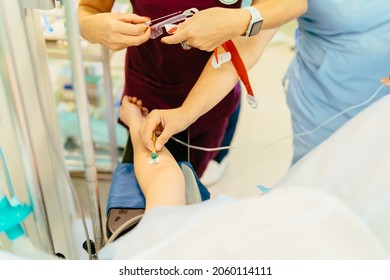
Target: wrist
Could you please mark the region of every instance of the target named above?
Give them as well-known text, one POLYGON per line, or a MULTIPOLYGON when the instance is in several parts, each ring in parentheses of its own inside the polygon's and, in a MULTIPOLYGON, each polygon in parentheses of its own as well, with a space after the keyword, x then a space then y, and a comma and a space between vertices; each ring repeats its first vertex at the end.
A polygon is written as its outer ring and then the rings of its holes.
POLYGON ((233 29, 234 31, 233 33, 234 37, 240 36, 245 33, 251 20, 251 14, 246 9, 240 8, 241 9, 236 9, 234 10, 235 12, 232 17, 234 20, 235 18, 234 23, 233 29))
POLYGON ((177 109, 179 113, 178 115, 182 116, 182 123, 183 123, 185 127, 184 129, 188 128, 191 125, 198 119, 200 115, 198 111, 195 109, 197 109, 196 106, 190 106, 190 103, 187 107, 186 104, 187 103, 183 103, 181 107, 177 108, 177 109))
POLYGON ((246 6, 241 9, 244 10, 250 15, 250 19, 247 25, 247 28, 244 33, 241 34, 241 36, 250 37, 258 34, 259 33, 262 26, 263 20, 263 18, 260 12, 256 7, 252 6, 246 6))
POLYGON ((82 18, 79 18, 79 21, 80 35, 85 39, 92 43, 94 43, 93 40, 90 35, 91 34, 88 29, 89 24, 88 21, 89 20, 88 16, 86 16, 82 18))

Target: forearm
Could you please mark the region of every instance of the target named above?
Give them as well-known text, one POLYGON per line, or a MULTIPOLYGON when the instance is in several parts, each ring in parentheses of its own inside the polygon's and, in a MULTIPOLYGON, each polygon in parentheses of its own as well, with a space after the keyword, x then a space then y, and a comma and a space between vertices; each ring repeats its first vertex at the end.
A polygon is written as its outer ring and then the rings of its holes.
MULTIPOLYGON (((188 119, 186 121, 190 124, 196 121, 201 116, 217 105, 234 87, 238 83, 239 77, 236 70, 231 62, 224 63, 220 68, 214 69, 211 64, 211 57, 197 82, 194 86, 180 109, 188 119)), ((263 30, 258 36, 248 38, 246 37, 238 37, 233 40, 242 59, 248 71, 257 63, 269 42, 276 33, 277 29, 263 30)))
POLYGON ((110 12, 115 1, 113 0, 80 0, 78 6, 78 14, 79 18, 83 19, 88 16, 100 13, 109 12, 110 12))
POLYGON ((97 43, 97 39, 90 35, 86 28, 84 24, 85 20, 90 16, 95 15, 101 13, 106 13, 110 12, 114 3, 114 0, 80 0, 78 6, 78 17, 80 28, 81 34, 84 38, 93 43, 97 43))
POLYGON ((179 166, 176 161, 170 153, 165 147, 158 153, 158 158, 159 162, 156 164, 151 164, 151 154, 141 142, 138 133, 138 128, 134 129, 130 128, 132 142, 134 153, 134 167, 137 180, 144 194, 146 202, 146 211, 158 205, 185 205, 185 183, 183 174, 179 166))
MULTIPOLYGON (((263 22, 260 30, 266 30, 278 28, 306 12, 307 8, 307 0, 298 0, 294 1, 288 0, 253 0, 252 6, 259 10, 263 18, 263 22)), ((240 8, 242 9, 223 9, 227 19, 223 25, 219 26, 219 32, 226 33, 227 38, 234 38, 243 35, 247 29, 251 18, 250 14, 247 10, 240 8)))

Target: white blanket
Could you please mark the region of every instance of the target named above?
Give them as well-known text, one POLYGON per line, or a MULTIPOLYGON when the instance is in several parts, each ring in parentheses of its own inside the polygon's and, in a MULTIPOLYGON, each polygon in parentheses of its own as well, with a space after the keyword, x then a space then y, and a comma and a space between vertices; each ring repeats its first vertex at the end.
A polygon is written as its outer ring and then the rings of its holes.
POLYGON ((390 231, 390 137, 390 96, 386 96, 355 117, 332 136, 295 165, 271 191, 260 197, 237 200, 221 197, 199 205, 180 207, 163 207, 154 209, 144 217, 140 224, 132 231, 117 241, 104 247, 99 253, 99 258, 112 259, 389 259, 390 249, 389 243, 390 231))
POLYGON ((390 252, 390 123, 390 96, 387 95, 361 113, 356 116, 326 141, 319 146, 295 165, 291 169, 276 185, 287 187, 296 186, 320 189, 339 198, 368 224, 390 252))

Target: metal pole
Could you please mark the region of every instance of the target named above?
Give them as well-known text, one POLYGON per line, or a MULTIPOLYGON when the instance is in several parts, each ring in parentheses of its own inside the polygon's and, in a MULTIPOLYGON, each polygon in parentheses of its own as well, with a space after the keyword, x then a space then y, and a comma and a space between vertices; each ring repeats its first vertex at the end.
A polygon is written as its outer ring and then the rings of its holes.
POLYGON ((116 137, 115 130, 116 123, 113 98, 112 87, 112 82, 110 69, 109 58, 109 51, 105 48, 102 47, 101 51, 103 68, 104 84, 104 91, 106 99, 106 114, 109 132, 110 152, 112 170, 113 172, 118 163, 118 154, 116 137))
POLYGON ((79 122, 84 159, 85 169, 85 174, 88 185, 88 190, 90 198, 91 214, 95 245, 97 250, 103 247, 103 233, 99 193, 96 164, 95 159, 95 153, 93 143, 89 112, 89 105, 87 96, 86 85, 84 77, 84 68, 80 43, 80 34, 77 16, 77 7, 74 0, 63 0, 62 3, 65 7, 66 27, 69 53, 73 72, 75 96, 79 122))

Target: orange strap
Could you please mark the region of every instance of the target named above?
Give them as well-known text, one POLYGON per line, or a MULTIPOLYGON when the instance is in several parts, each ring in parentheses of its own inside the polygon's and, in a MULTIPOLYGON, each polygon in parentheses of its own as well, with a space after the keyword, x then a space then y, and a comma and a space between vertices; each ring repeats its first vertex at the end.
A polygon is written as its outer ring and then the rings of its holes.
POLYGON ((229 51, 231 54, 232 58, 231 60, 241 80, 246 88, 248 94, 254 97, 253 91, 250 83, 246 68, 241 58, 237 49, 232 40, 230 40, 222 44, 222 47, 226 50, 224 51, 229 51))
MULTIPOLYGON (((242 82, 246 88, 247 92, 247 100, 250 105, 254 108, 257 108, 257 102, 254 95, 249 79, 246 68, 241 58, 237 49, 232 40, 230 40, 222 44, 222 46, 226 52, 230 52, 231 54, 231 60, 242 82)), ((218 52, 217 48, 214 49, 214 54, 216 62, 219 63, 218 52)))

